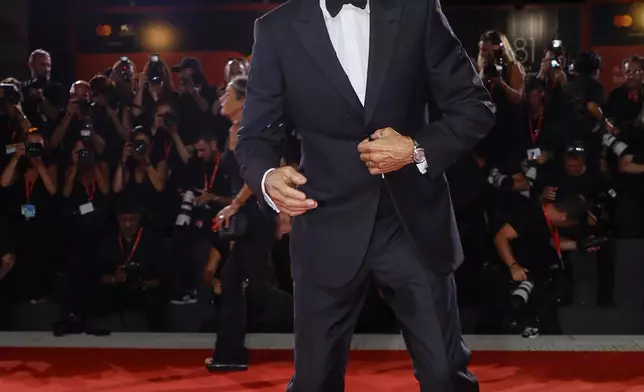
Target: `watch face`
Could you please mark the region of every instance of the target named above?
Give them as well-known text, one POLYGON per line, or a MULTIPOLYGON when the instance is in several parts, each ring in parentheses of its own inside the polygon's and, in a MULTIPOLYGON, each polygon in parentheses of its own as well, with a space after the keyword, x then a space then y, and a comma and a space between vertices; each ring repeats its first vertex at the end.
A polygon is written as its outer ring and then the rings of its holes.
POLYGON ((413 157, 415 163, 421 163, 425 161, 425 153, 423 149, 419 148, 418 148, 414 150, 413 157))

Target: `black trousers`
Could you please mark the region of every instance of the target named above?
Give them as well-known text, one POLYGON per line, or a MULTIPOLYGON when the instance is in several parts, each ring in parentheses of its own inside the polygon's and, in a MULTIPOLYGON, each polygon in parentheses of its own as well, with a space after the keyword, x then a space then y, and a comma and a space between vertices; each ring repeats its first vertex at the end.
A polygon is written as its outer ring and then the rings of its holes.
POLYGON ((245 347, 245 336, 247 328, 247 299, 256 302, 260 302, 269 296, 270 287, 269 258, 274 241, 275 225, 270 219, 264 216, 258 211, 252 211, 256 214, 252 216, 247 233, 244 237, 237 239, 232 243, 230 253, 221 272, 221 280, 222 292, 219 303, 219 313, 217 329, 217 338, 215 346, 214 361, 222 363, 242 363, 247 362, 247 351, 245 347))
POLYGON ((378 282, 387 301, 393 309, 400 323, 404 339, 413 362, 414 372, 422 392, 461 392, 478 391, 478 383, 466 368, 471 354, 462 340, 454 279, 453 274, 441 275, 432 272, 418 257, 410 238, 404 231, 397 215, 393 214, 384 219, 378 218, 369 248, 360 271, 350 283, 340 288, 320 287, 308 277, 295 280, 294 284, 295 306, 295 373, 288 388, 287 392, 344 392, 344 378, 353 331, 372 280, 378 282))

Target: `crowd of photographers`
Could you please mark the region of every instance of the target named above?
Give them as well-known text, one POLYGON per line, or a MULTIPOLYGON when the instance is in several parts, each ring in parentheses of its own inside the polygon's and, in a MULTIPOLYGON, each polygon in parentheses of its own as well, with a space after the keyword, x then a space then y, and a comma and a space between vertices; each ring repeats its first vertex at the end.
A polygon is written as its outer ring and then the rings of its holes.
MULTIPOLYGON (((24 83, 10 77, 0 83, 0 134, 7 154, 1 154, 0 203, 0 301, 5 309, 14 303, 59 303, 62 315, 54 327, 56 335, 88 330, 88 321, 130 310, 145 316, 149 330, 164 331, 164 308, 168 301, 176 305, 210 303, 230 285, 227 301, 236 301, 249 277, 231 273, 232 279, 219 280, 227 259, 235 258, 238 265, 255 258, 268 267, 273 245, 282 250, 285 245, 280 241, 289 230, 289 221, 281 218, 274 222, 265 222, 255 240, 256 220, 248 218, 255 202, 245 194, 233 154, 246 90, 247 59, 232 59, 225 68, 226 86, 209 86, 198 59, 187 58, 170 68, 158 54, 152 54, 140 73, 133 62, 124 57, 89 81, 77 81, 68 88, 51 80, 52 57, 44 50, 35 50, 28 59, 32 78, 24 83)), ((279 286, 276 275, 267 273, 253 279, 252 286, 279 286)), ((289 290, 288 268, 277 263, 281 285, 289 290)))
MULTIPOLYGON (((62 306, 55 333, 62 334, 87 330, 87 320, 127 309, 145 314, 150 330, 164 330, 164 308, 168 301, 176 305, 221 302, 219 334, 231 336, 221 343, 243 345, 248 296, 271 304, 252 311, 286 329, 292 321, 290 265, 288 258, 289 217, 269 218, 258 210, 254 198, 241 178, 233 155, 246 91, 248 64, 244 59, 232 59, 225 68, 226 86, 209 86, 198 59, 186 58, 171 68, 155 53, 140 72, 126 56, 89 81, 77 81, 68 89, 50 79, 52 60, 48 53, 38 49, 28 58, 32 78, 24 83, 9 77, 0 83, 0 132, 7 154, 1 155, 0 196, 0 301, 5 304, 55 302, 62 306)), ((557 308, 572 304, 574 288, 571 257, 574 252, 595 253, 598 263, 598 306, 613 306, 614 237, 641 237, 644 233, 643 173, 644 163, 643 58, 636 56, 623 60, 624 83, 606 97, 598 79, 602 61, 595 52, 583 52, 573 62, 558 39, 545 50, 539 75, 527 76, 504 34, 491 30, 481 36, 476 64, 492 98, 497 124, 473 152, 456 163, 447 171, 466 259, 457 276, 460 305, 479 309, 478 333, 522 332, 524 338, 559 332, 557 308)), ((287 128, 283 164, 298 164, 298 141, 287 123, 269 125, 287 128)), ((396 325, 377 305, 367 324, 396 325)), ((379 301, 376 288, 368 300, 367 307, 379 301)))
POLYGON ((642 77, 644 58, 635 55, 623 61, 623 70, 625 81, 605 98, 604 90, 598 79, 602 66, 600 57, 594 52, 584 52, 572 59, 565 51, 562 41, 555 39, 545 50, 538 75, 527 76, 504 34, 489 30, 480 37, 477 63, 482 79, 490 91, 497 120, 495 127, 471 155, 458 162, 448 173, 458 221, 467 258, 458 275, 461 304, 470 304, 482 309, 478 326, 481 331, 494 333, 516 331, 529 338, 545 333, 560 333, 557 312, 559 307, 572 304, 574 289, 571 254, 579 252, 596 254, 598 270, 597 305, 607 307, 614 306, 614 237, 642 237, 641 159, 644 122, 642 77))

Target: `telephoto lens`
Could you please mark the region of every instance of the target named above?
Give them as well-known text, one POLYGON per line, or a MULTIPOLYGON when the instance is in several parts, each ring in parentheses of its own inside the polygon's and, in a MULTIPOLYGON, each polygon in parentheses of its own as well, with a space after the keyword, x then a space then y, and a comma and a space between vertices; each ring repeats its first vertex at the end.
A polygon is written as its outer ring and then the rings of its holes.
POLYGON ((180 208, 180 211, 177 217, 175 224, 177 226, 189 226, 192 222, 192 212, 195 205, 195 196, 194 192, 190 191, 186 191, 183 196, 180 208))

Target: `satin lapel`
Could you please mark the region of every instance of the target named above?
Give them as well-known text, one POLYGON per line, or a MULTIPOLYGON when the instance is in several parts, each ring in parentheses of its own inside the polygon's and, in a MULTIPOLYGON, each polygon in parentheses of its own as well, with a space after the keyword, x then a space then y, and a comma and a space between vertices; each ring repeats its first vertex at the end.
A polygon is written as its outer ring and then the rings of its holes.
MULTIPOLYGON (((294 28, 307 51, 312 57, 320 72, 325 76, 328 81, 349 104, 362 116, 364 115, 364 109, 352 86, 350 81, 338 59, 328 33, 322 12, 317 1, 303 0, 298 14, 293 24, 294 28)), ((306 69, 302 69, 302 72, 310 72, 306 69)))
POLYGON ((373 116, 379 100, 386 77, 392 55, 394 51, 402 10, 402 6, 396 4, 391 0, 371 0, 370 28, 369 61, 365 108, 365 124, 369 124, 373 116))

